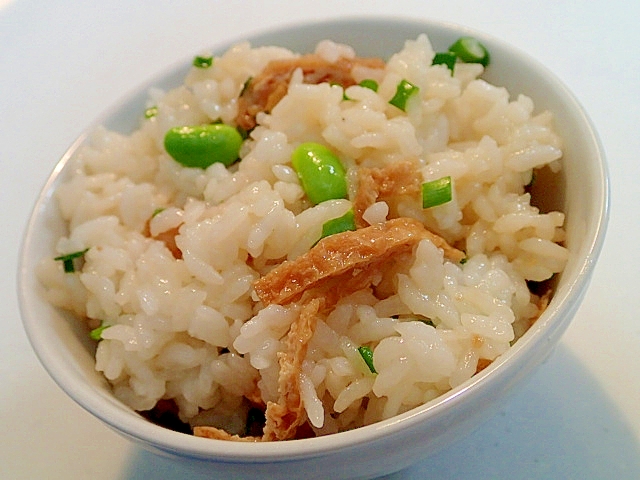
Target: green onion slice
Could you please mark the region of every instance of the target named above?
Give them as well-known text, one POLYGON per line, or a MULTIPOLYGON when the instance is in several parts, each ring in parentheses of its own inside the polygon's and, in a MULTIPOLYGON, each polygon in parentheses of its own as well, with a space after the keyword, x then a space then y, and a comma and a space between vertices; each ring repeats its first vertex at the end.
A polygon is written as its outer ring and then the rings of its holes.
POLYGON ((450 176, 447 176, 442 178, 422 184, 422 203, 424 209, 433 207, 444 204, 452 200, 452 180, 450 176))
POLYGON ((102 339, 102 333, 105 329, 109 327, 111 325, 105 324, 103 321, 100 326, 90 331, 89 335, 91 339, 98 341, 102 339))
POLYGON ((154 210, 152 214, 152 218, 156 216, 165 210, 165 208, 163 207, 159 207, 154 210))
POLYGON ((403 111, 406 111, 406 105, 408 101, 411 97, 415 95, 419 92, 419 88, 408 81, 404 79, 397 85, 395 94, 389 102, 390 104, 395 106, 403 111))
POLYGON ((358 351, 367 365, 371 373, 375 374, 377 373, 374 367, 373 360, 373 352, 371 348, 367 346, 358 346, 358 351))
POLYGON ((158 108, 157 106, 153 106, 148 108, 147 108, 144 113, 144 116, 147 120, 156 116, 158 112, 158 108))
POLYGON ((374 91, 375 92, 377 92, 379 87, 378 82, 372 79, 363 79, 359 84, 359 86, 367 88, 374 91))
POLYGON ((337 82, 329 82, 329 85, 332 87, 339 87, 343 89, 343 100, 347 101, 348 100, 352 100, 347 96, 346 91, 346 89, 341 83, 337 82))
POLYGON ((479 63, 486 67, 490 62, 490 56, 488 51, 476 38, 468 36, 461 37, 449 47, 449 51, 453 53, 464 62, 469 63, 479 63))
POLYGON ((252 75, 251 77, 250 75, 244 83, 239 94, 240 97, 244 95, 247 91, 253 79, 252 75))
POLYGON ((432 65, 446 65, 453 75, 454 68, 457 58, 456 54, 452 52, 439 52, 435 54, 435 55, 432 61, 432 65))
POLYGON ((322 228, 322 232, 321 239, 331 235, 347 231, 352 231, 356 230, 355 218, 353 210, 348 210, 343 216, 339 217, 329 220, 323 224, 322 228))
POLYGON ((211 56, 196 56, 193 61, 193 66, 204 69, 211 67, 213 63, 213 57, 211 56))
POLYGON ((55 257, 54 260, 63 262, 63 266, 65 273, 74 273, 75 269, 74 260, 83 256, 90 249, 88 248, 84 249, 84 250, 71 253, 55 257))

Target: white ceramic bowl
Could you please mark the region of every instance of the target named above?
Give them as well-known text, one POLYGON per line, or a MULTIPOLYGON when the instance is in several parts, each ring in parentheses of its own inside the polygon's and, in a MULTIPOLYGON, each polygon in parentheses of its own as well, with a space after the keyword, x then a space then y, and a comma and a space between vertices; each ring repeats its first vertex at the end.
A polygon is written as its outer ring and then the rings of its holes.
MULTIPOLYGON (((81 137, 69 150, 55 169, 37 201, 27 228, 20 260, 18 289, 24 325, 35 352, 53 379, 76 402, 118 432, 155 452, 179 457, 192 463, 201 463, 221 476, 261 478, 289 478, 297 472, 304 472, 304 478, 349 478, 357 476, 372 477, 398 470, 437 451, 489 415, 502 398, 548 356, 573 317, 586 290, 603 241, 608 215, 608 181, 603 151, 589 119, 575 98, 553 74, 523 53, 489 36, 454 25, 399 19, 345 19, 309 25, 287 27, 249 38, 253 45, 280 45, 299 51, 310 51, 320 39, 328 38, 354 46, 359 55, 387 57, 401 48, 405 41, 426 31, 436 50, 444 50, 459 36, 469 34, 478 38, 490 49, 492 62, 484 77, 490 82, 507 87, 512 94, 523 93, 533 98, 538 110, 549 109, 555 113, 558 131, 566 142, 563 168, 558 187, 546 200, 566 213, 567 245, 572 253, 566 269, 558 278, 557 289, 548 309, 526 334, 506 353, 484 370, 459 387, 425 405, 386 421, 351 431, 325 437, 276 443, 251 444, 219 441, 197 438, 165 429, 149 422, 116 399, 105 380, 94 368, 94 348, 79 323, 43 300, 34 272, 36 263, 43 257, 51 254, 53 241, 64 229, 51 198, 53 192, 66 176, 65 164, 85 139, 81 137)), ((97 123, 126 133, 136 127, 137 113, 142 110, 149 86, 172 87, 180 83, 189 66, 186 62, 142 87, 97 123)), ((241 38, 213 50, 220 53, 241 38)))

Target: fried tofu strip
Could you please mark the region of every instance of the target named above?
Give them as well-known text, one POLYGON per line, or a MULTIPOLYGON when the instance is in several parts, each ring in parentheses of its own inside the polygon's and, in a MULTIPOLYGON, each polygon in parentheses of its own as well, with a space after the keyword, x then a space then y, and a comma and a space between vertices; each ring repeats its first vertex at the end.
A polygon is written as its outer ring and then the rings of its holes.
POLYGON ((297 58, 276 60, 269 62, 263 71, 255 77, 249 80, 238 99, 238 111, 236 119, 236 124, 248 131, 255 127, 257 114, 262 111, 269 112, 286 95, 291 78, 295 70, 301 68, 303 75, 304 83, 315 84, 326 82, 338 84, 346 88, 356 83, 351 73, 354 66, 359 65, 371 68, 382 69, 385 65, 383 60, 376 58, 357 58, 351 59, 339 58, 334 64, 315 54, 309 54, 297 58))
POLYGON ((268 402, 265 415, 266 419, 263 436, 259 437, 232 435, 219 428, 207 426, 200 426, 194 427, 194 436, 223 440, 251 442, 285 440, 295 438, 298 427, 305 423, 306 416, 301 396, 300 376, 302 371, 302 364, 306 356, 308 344, 313 335, 317 321, 317 315, 324 302, 321 298, 314 298, 303 305, 299 317, 292 325, 287 335, 285 350, 278 353, 280 368, 278 383, 278 389, 279 397, 277 402, 268 402))
POLYGON ((279 397, 277 402, 268 402, 266 409, 266 422, 262 437, 233 435, 220 428, 209 426, 197 426, 192 430, 195 436, 213 439, 232 441, 251 442, 286 440, 295 438, 298 428, 306 422, 306 415, 301 396, 301 380, 302 364, 306 356, 308 344, 313 335, 317 321, 317 315, 325 302, 320 298, 314 298, 304 304, 298 318, 292 325, 287 335, 285 350, 278 353, 280 368, 278 383, 278 389, 279 397))
POLYGON ((416 162, 407 160, 393 163, 382 168, 369 168, 361 167, 358 171, 358 187, 353 204, 356 226, 361 227, 369 225, 362 217, 366 209, 377 201, 400 195, 408 195, 420 192, 421 179, 416 162))
MULTIPOLYGON (((316 255, 291 262, 284 270, 286 276, 296 272, 303 273, 302 278, 293 278, 293 284, 303 287, 302 292, 285 286, 280 292, 286 292, 284 296, 276 295, 273 299, 280 303, 284 303, 301 294, 302 308, 298 319, 293 323, 287 336, 285 351, 278 353, 280 368, 278 384, 279 398, 277 403, 269 402, 266 411, 266 422, 263 441, 295 439, 298 428, 306 422, 306 416, 301 396, 301 381, 302 365, 307 352, 307 348, 315 330, 318 314, 321 309, 333 306, 340 298, 371 285, 382 270, 385 263, 394 260, 395 256, 410 249, 423 238, 430 238, 433 242, 433 234, 427 230, 416 220, 404 218, 389 221, 382 226, 377 225, 352 232, 346 232, 329 237, 321 242, 308 253, 319 250, 316 255), (334 236, 334 242, 327 241, 334 236)), ((438 244, 447 246, 449 254, 459 258, 458 251, 449 246, 441 238, 438 244)), ((276 278, 282 272, 273 274, 276 278)))
POLYGON ((195 427, 194 434, 198 436, 234 441, 276 441, 296 438, 297 431, 307 420, 301 393, 301 382, 302 366, 307 353, 308 345, 315 331, 319 312, 336 304, 340 298, 372 285, 375 279, 380 276, 385 264, 395 261, 398 255, 406 254, 421 240, 428 239, 444 250, 446 257, 458 262, 464 257, 464 253, 448 245, 445 240, 429 231, 417 220, 409 218, 397 218, 381 224, 333 235, 322 240, 306 254, 293 261, 285 262, 254 283, 254 287, 265 306, 273 303, 284 304, 299 300, 302 305, 299 317, 292 324, 286 338, 284 350, 278 353, 279 370, 277 402, 267 402, 265 417, 266 421, 262 437, 239 437, 214 427, 195 427))
POLYGON ((492 362, 493 361, 488 359, 482 358, 481 357, 478 361, 476 369, 476 374, 488 367, 492 362))
POLYGON ((527 328, 529 328, 537 321, 547 308, 551 299, 553 295, 553 290, 549 287, 542 295, 538 295, 532 294, 532 302, 537 306, 537 311, 535 315, 529 319, 529 324, 527 328))
POLYGON ((274 303, 283 305, 299 298, 304 291, 317 286, 326 279, 350 272, 359 273, 371 264, 382 262, 400 253, 411 250, 415 244, 424 239, 429 239, 438 247, 443 249, 446 257, 457 262, 464 258, 465 254, 451 246, 441 237, 429 231, 417 220, 410 218, 397 218, 378 225, 374 225, 356 230, 339 233, 325 238, 305 254, 292 261, 286 261, 254 283, 254 288, 260 299, 266 305, 274 303))
POLYGON ((230 434, 224 430, 216 427, 208 426, 196 426, 193 430, 194 436, 212 439, 231 441, 248 442, 258 442, 263 441, 261 437, 248 436, 244 437, 230 434))
POLYGON ((279 398, 277 403, 269 402, 266 409, 266 422, 263 439, 265 441, 295 439, 297 428, 307 420, 301 395, 301 382, 302 364, 306 356, 308 344, 312 337, 317 323, 317 316, 324 303, 321 298, 314 298, 304 304, 298 318, 292 325, 287 335, 285 350, 278 353, 280 368, 278 383, 279 398))
POLYGON ((175 238, 179 233, 179 226, 160 233, 158 235, 154 236, 151 235, 150 226, 151 218, 146 221, 142 234, 148 237, 153 238, 160 241, 164 243, 169 250, 176 259, 182 259, 182 251, 178 248, 176 243, 175 238))

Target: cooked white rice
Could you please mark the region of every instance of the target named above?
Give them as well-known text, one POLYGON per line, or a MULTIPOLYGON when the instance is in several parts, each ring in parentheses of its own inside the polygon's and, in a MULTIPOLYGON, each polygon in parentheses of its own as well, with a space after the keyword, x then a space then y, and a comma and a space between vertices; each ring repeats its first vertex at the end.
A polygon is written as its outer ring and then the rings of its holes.
MULTIPOLYGON (((87 319, 90 328, 107 323, 96 351, 96 367, 111 383, 116 396, 137 411, 151 410, 161 400, 174 400, 184 422, 219 426, 234 434, 243 432, 250 396, 257 386, 264 402, 277 400, 278 355, 288 330, 301 308, 297 303, 261 307, 252 284, 275 264, 301 256, 318 240, 323 222, 341 216, 352 207, 353 185, 350 198, 310 206, 289 159, 300 142, 314 141, 327 145, 342 159, 351 180, 358 166, 381 167, 406 158, 418 158, 424 182, 451 175, 455 189, 452 202, 425 210, 418 199, 389 204, 381 200, 367 209, 363 218, 372 225, 397 216, 412 217, 467 252, 465 264, 452 263, 428 239, 420 242, 406 265, 397 268, 395 294, 380 300, 368 288, 350 295, 319 319, 301 373, 302 400, 315 434, 327 434, 376 422, 418 406, 465 382, 483 365, 503 354, 539 314, 538 298, 530 292, 526 281, 544 281, 563 269, 566 261, 561 212, 540 213, 525 190, 536 168, 560 168, 561 141, 553 129, 551 112, 535 113, 532 100, 522 95, 512 99, 505 89, 482 81, 483 66, 458 63, 453 76, 445 66, 430 66, 434 51, 424 34, 404 46, 377 75, 380 89, 303 84, 301 74, 294 74, 286 95, 271 112, 258 114, 258 125, 241 149, 241 161, 228 168, 218 163, 204 170, 184 168, 163 150, 164 133, 173 126, 208 123, 219 119, 232 125, 237 111, 237 97, 248 77, 258 74, 270 60, 297 56, 284 48, 254 48, 243 42, 216 59, 211 69, 192 69, 183 85, 167 92, 151 91, 149 101, 159 112, 128 137, 100 128, 69 163, 74 176, 55 192, 69 234, 59 239, 51 258, 43 259, 38 272, 51 303, 87 319), (420 96, 403 112, 387 103, 402 78, 420 87, 420 96), (54 256, 88 248, 81 269, 69 275, 54 256), (156 236, 179 227, 176 243, 184 258, 177 260, 156 236), (372 347, 377 374, 372 374, 356 349, 363 344, 372 347)), ((324 40, 316 52, 329 59, 355 55, 351 48, 324 40)), ((372 76, 372 71, 362 67, 354 72, 357 81, 372 76)))

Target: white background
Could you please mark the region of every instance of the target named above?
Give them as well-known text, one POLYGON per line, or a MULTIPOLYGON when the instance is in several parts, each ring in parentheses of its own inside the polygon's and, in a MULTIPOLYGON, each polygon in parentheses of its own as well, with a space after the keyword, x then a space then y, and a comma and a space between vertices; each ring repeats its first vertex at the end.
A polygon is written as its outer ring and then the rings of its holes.
MULTIPOLYGON (((0 0, 0 205, 2 209, 0 271, 0 479, 71 479, 206 478, 185 465, 145 452, 112 432, 66 397, 43 370, 29 346, 21 324, 16 297, 15 276, 20 241, 33 202, 59 157, 88 124, 145 80, 213 45, 285 23, 354 15, 396 15, 453 22, 478 29, 515 45, 549 67, 575 93, 593 120, 607 153, 612 185, 611 217, 607 239, 586 298, 554 354, 504 405, 502 409, 473 433, 434 457, 423 460, 413 468, 386 478, 478 479, 505 478, 640 479, 640 223, 638 219, 640 163, 640 2, 621 0, 540 0, 428 1, 390 0, 301 2, 297 1, 176 1, 158 0, 85 2, 70 0, 0 0)), ((207 478, 218 478, 213 470, 207 478)))

